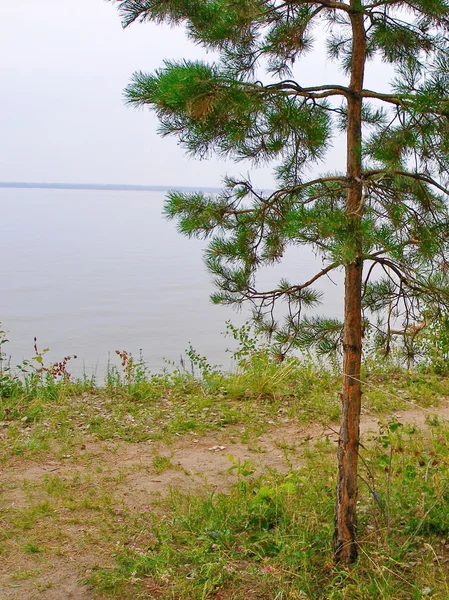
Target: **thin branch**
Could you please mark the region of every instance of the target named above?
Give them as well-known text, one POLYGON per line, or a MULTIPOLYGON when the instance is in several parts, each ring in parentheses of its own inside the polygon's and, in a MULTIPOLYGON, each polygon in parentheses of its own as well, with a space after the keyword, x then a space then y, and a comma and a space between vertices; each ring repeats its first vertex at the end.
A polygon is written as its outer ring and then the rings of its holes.
POLYGON ((395 175, 409 178, 426 183, 433 186, 437 188, 445 194, 449 196, 449 189, 444 187, 431 177, 425 174, 421 173, 415 173, 397 170, 386 170, 378 169, 380 170, 375 170, 365 171, 362 176, 368 178, 377 175, 395 175))
POLYGON ((304 4, 320 5, 324 8, 328 8, 334 10, 341 10, 348 13, 351 12, 351 7, 343 2, 338 2, 331 0, 301 0, 301 3, 304 4))
POLYGON ((289 287, 289 288, 282 289, 278 288, 270 291, 264 292, 257 292, 256 290, 247 295, 253 299, 264 299, 268 297, 272 297, 275 299, 284 295, 299 292, 309 287, 316 281, 333 270, 341 266, 342 262, 334 262, 329 265, 323 269, 315 275, 309 280, 303 284, 289 287))
POLYGON ((276 83, 264 85, 261 82, 257 84, 246 82, 240 82, 242 86, 261 93, 270 92, 283 92, 288 93, 290 92, 294 95, 312 99, 320 99, 338 95, 347 97, 350 93, 350 89, 345 86, 337 85, 328 85, 308 87, 303 87, 293 80, 286 80, 276 83))
POLYGON ((403 106, 405 101, 411 98, 406 98, 398 96, 399 95, 381 93, 366 89, 363 89, 360 94, 362 98, 371 98, 376 99, 399 106, 403 106))
MULTIPOLYGON (((427 293, 433 295, 437 295, 446 299, 449 299, 449 289, 441 288, 435 286, 429 285, 422 281, 420 281, 410 274, 407 268, 394 262, 387 258, 374 254, 362 256, 362 260, 370 260, 390 269, 395 273, 399 280, 400 286, 405 285, 412 290, 419 293, 427 293)), ((391 274, 386 273, 391 279, 391 274)))
MULTIPOLYGON (((247 181, 236 182, 236 185, 242 185, 263 204, 262 210, 265 211, 275 205, 278 200, 284 196, 295 193, 305 188, 324 183, 337 182, 342 182, 347 183, 347 177, 343 176, 330 176, 328 177, 318 178, 289 188, 285 188, 275 191, 266 199, 255 192, 251 185, 249 185, 247 181)), ((226 211, 227 214, 233 214, 237 215, 250 214, 260 211, 260 207, 255 207, 240 210, 236 209, 226 211)))

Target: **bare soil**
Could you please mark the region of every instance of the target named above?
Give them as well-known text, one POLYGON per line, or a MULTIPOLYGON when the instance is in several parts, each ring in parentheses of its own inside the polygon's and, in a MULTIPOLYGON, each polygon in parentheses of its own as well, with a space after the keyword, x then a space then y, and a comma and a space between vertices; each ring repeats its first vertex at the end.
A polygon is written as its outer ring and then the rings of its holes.
MULTIPOLYGON (((336 445, 338 426, 313 424, 302 426, 285 425, 273 427, 270 432, 248 443, 240 442, 243 431, 239 428, 201 437, 191 434, 176 438, 172 444, 109 442, 86 442, 77 454, 58 460, 53 456, 35 463, 18 459, 8 467, 0 470, 0 488, 2 492, 0 516, 3 528, 10 525, 9 521, 46 498, 41 484, 56 475, 62 482, 73 482, 72 492, 76 498, 76 482, 80 481, 80 493, 94 493, 96 487, 106 490, 112 507, 121 507, 128 513, 137 513, 157 505, 157 501, 173 488, 196 491, 200 489, 224 489, 235 480, 235 475, 230 472, 231 462, 250 460, 258 471, 268 466, 282 471, 300 465, 303 448, 310 447, 320 439, 328 439, 336 445), (166 467, 160 472, 154 467, 154 458, 167 457, 166 467)), ((10 539, 0 550, 2 557, 0 568, 0 600, 92 600, 99 597, 83 581, 87 573, 97 565, 112 567, 114 542, 117 533, 113 528, 105 533, 100 513, 98 520, 84 523, 72 515, 63 504, 48 516, 58 534, 56 539, 53 531, 45 542, 46 530, 40 533, 44 538, 45 552, 24 550, 19 540, 10 539)), ((428 418, 437 413, 439 420, 449 419, 449 404, 444 404, 433 410, 418 408, 398 412, 393 416, 403 423, 426 429, 428 418)), ((363 415, 361 426, 362 435, 365 439, 379 431, 379 418, 363 415)), ((117 509, 119 522, 121 509, 117 509)))

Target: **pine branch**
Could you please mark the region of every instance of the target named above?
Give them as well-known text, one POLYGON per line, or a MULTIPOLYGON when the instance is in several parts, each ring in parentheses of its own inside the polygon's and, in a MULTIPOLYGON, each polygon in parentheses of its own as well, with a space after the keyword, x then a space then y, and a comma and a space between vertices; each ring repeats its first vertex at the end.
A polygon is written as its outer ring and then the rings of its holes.
POLYGON ((388 268, 397 276, 401 285, 404 285, 416 293, 426 295, 430 297, 435 296, 439 296, 447 302, 449 301, 449 289, 445 287, 440 287, 433 285, 426 281, 417 279, 409 270, 408 266, 399 264, 391 259, 377 255, 371 255, 367 254, 362 259, 371 261, 388 268))
MULTIPOLYGON (((247 187, 248 191, 255 195, 262 204, 265 210, 271 208, 285 196, 292 195, 300 191, 316 185, 320 185, 333 182, 342 182, 346 184, 348 180, 346 176, 330 176, 319 178, 290 187, 277 190, 271 194, 268 198, 264 198, 256 193, 251 185, 246 181, 234 182, 238 185, 241 185, 247 187)), ((241 209, 229 212, 233 214, 250 214, 257 212, 258 208, 253 208, 249 209, 241 209)))
POLYGON ((363 89, 360 94, 362 98, 372 98, 398 107, 405 111, 411 111, 425 115, 435 115, 449 117, 448 102, 448 98, 441 98, 441 103, 444 108, 442 109, 435 105, 426 109, 427 108, 417 108, 416 103, 419 98, 418 93, 405 95, 392 94, 388 94, 372 91, 374 90, 363 89))
POLYGON ((299 285, 291 286, 284 288, 277 288, 270 291, 260 292, 253 290, 243 295, 247 298, 254 300, 270 299, 275 300, 283 296, 288 296, 300 292, 309 287, 319 279, 341 266, 341 262, 334 262, 323 269, 316 274, 310 279, 304 283, 299 285))
POLYGON ((407 100, 409 100, 413 97, 408 97, 408 98, 394 94, 388 94, 372 91, 374 90, 363 89, 361 92, 361 98, 371 98, 379 100, 397 106, 402 107, 406 105, 407 100))
POLYGON ((350 13, 352 9, 351 9, 350 5, 343 2, 338 2, 331 0, 301 0, 301 3, 315 5, 321 5, 322 7, 338 11, 342 11, 348 13, 350 13))
POLYGON ((241 84, 245 87, 260 93, 264 93, 266 92, 276 94, 280 92, 288 94, 291 93, 294 95, 311 99, 320 99, 335 96, 344 96, 346 97, 351 93, 348 87, 339 85, 328 85, 309 87, 301 87, 296 81, 290 80, 286 80, 277 83, 264 85, 262 84, 256 85, 244 82, 241 84))
POLYGON ((363 172, 363 178, 370 178, 378 175, 385 176, 391 175, 403 177, 412 179, 426 183, 438 189, 449 197, 449 188, 445 187, 438 182, 427 174, 410 172, 403 171, 397 170, 391 170, 379 169, 377 170, 371 170, 363 172))

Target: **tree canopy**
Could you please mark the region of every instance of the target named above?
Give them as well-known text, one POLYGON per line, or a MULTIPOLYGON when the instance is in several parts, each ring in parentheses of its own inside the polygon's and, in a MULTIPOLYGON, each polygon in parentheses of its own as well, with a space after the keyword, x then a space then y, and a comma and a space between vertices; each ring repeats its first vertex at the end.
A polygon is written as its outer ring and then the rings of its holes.
POLYGON ((206 262, 216 285, 213 302, 230 304, 252 303, 258 327, 273 337, 281 359, 290 348, 314 344, 323 353, 343 344, 342 428, 340 433, 335 550, 337 559, 349 564, 356 558, 356 501, 362 336, 370 326, 387 352, 395 335, 408 343, 425 319, 426 309, 446 310, 449 299, 447 280, 449 218, 447 204, 449 181, 449 2, 438 0, 116 0, 125 27, 137 21, 182 25, 193 42, 214 53, 212 61, 167 61, 155 74, 135 73, 125 93, 129 104, 152 108, 159 118, 161 135, 175 135, 190 155, 203 158, 213 153, 238 161, 247 160, 255 165, 274 163, 275 191, 262 193, 249 178, 227 178, 220 194, 170 192, 165 207, 167 217, 176 219, 181 233, 208 239, 206 262), (260 290, 257 281, 258 268, 280 262, 288 246, 311 246, 324 264, 309 281, 283 279, 274 289, 260 290), (345 311, 343 324, 329 318, 304 317, 304 309, 317 305, 321 295, 313 284, 336 269, 345 270, 345 311), (328 58, 339 63, 344 81, 308 85, 301 72, 301 61, 313 53, 315 44, 325 44, 328 58), (339 173, 327 165, 328 151, 338 135, 346 134, 346 169, 339 173), (392 81, 380 81, 376 89, 365 88, 365 73, 373 61, 387 65, 392 81), (284 320, 275 319, 274 302, 283 299, 288 304, 284 320), (323 173, 310 177, 311 168, 323 173), (366 320, 374 312, 379 318, 366 320))

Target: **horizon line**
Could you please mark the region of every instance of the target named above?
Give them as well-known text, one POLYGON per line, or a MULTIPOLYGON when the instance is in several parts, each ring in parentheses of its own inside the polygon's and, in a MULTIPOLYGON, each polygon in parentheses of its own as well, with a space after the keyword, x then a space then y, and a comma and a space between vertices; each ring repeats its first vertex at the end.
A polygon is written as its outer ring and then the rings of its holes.
POLYGON ((120 184, 74 183, 48 182, 6 182, 0 181, 0 188, 43 189, 69 189, 92 190, 131 191, 168 191, 174 189, 182 189, 192 191, 199 190, 217 192, 223 188, 210 186, 186 186, 180 185, 176 186, 156 185, 120 184))

